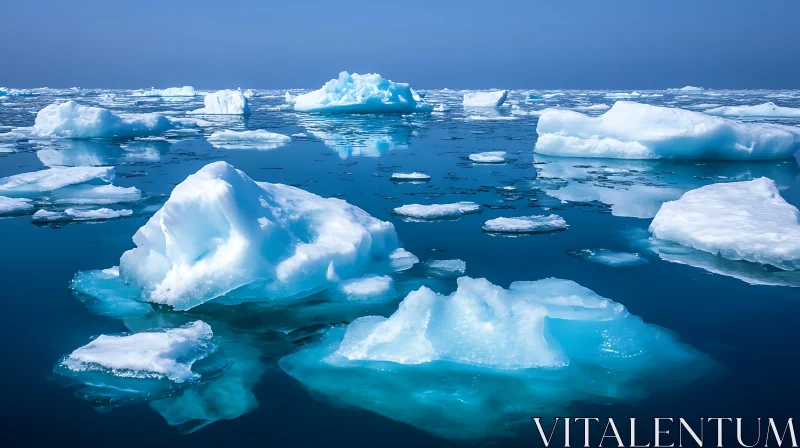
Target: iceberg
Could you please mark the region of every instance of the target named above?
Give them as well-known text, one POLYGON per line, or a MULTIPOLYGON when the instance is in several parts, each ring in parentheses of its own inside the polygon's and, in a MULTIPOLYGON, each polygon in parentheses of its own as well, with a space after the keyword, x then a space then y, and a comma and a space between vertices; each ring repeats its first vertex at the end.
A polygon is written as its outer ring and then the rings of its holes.
POLYGON ((476 163, 506 163, 506 151, 489 151, 491 152, 486 152, 471 154, 469 156, 469 160, 476 163))
POLYGON ((800 147, 800 128, 766 123, 743 123, 688 110, 648 105, 618 100, 609 111, 597 117, 592 117, 572 111, 551 109, 542 114, 537 125, 538 138, 534 148, 536 153, 556 156, 637 159, 667 158, 674 159, 689 159, 756 160, 790 158, 800 147))
POLYGON ((448 260, 430 260, 425 263, 425 275, 432 278, 451 279, 457 278, 463 276, 466 272, 466 262, 459 259, 450 259, 448 260))
POLYGON ((507 100, 508 90, 500 90, 498 91, 476 92, 465 92, 463 99, 463 107, 500 107, 507 100))
MULTIPOLYGON (((338 77, 329 81, 320 89, 293 97, 294 110, 302 112, 348 113, 409 113, 421 111, 430 111, 433 107, 428 104, 406 83, 397 83, 383 78, 377 74, 370 74, 360 75, 355 73, 351 74, 344 71, 338 77)), ((292 104, 292 99, 287 97, 286 101, 292 104)))
POLYGON ((480 205, 472 202, 463 201, 458 203, 426 205, 414 204, 404 205, 394 209, 394 213, 405 217, 423 220, 446 219, 453 219, 458 218, 466 214, 477 213, 481 210, 480 205))
POLYGON ((63 103, 49 105, 38 112, 32 131, 33 136, 45 138, 50 137, 75 138, 130 138, 156 135, 173 128, 173 124, 164 116, 153 113, 116 115, 107 109, 81 105, 71 100, 63 103))
POLYGON ((566 252, 568 255, 587 260, 593 262, 613 267, 620 267, 637 265, 642 264, 647 264, 648 260, 636 253, 615 251, 607 249, 584 249, 579 251, 569 250, 566 252))
POLYGON ((154 89, 134 91, 130 96, 155 97, 192 97, 198 95, 198 91, 191 86, 184 86, 182 87, 175 87, 163 89, 154 89))
POLYGON ((778 106, 772 102, 768 102, 763 104, 748 106, 722 106, 704 110, 706 114, 722 116, 741 117, 770 118, 800 118, 800 108, 784 107, 778 106))
POLYGON ((629 314, 625 307, 571 281, 552 278, 530 282, 514 282, 506 290, 483 279, 458 278, 458 289, 447 297, 424 287, 409 294, 390 317, 370 316, 357 319, 345 328, 333 328, 322 341, 281 359, 280 367, 312 391, 338 403, 363 408, 444 437, 468 439, 507 435, 530 418, 531 402, 556 413, 577 401, 604 403, 627 402, 646 398, 649 392, 692 380, 710 368, 709 359, 677 341, 672 335, 629 314))
POLYGON ((2 196, 0 196, 0 215, 9 215, 25 213, 31 211, 34 207, 30 199, 22 198, 13 198, 2 196))
POLYGON ((75 350, 61 361, 60 365, 70 371, 79 373, 97 371, 110 375, 132 378, 164 378, 178 383, 195 380, 200 376, 192 371, 192 366, 196 361, 204 358, 214 351, 213 333, 209 325, 201 321, 196 321, 183 327, 163 331, 143 332, 125 336, 101 335, 88 344, 75 350))
POLYGON ((203 108, 187 112, 187 114, 210 115, 248 115, 251 113, 248 100, 241 91, 235 90, 222 90, 205 95, 203 108))
POLYGON ((484 231, 494 233, 507 233, 512 234, 548 232, 564 230, 569 226, 562 217, 554 214, 545 216, 527 216, 507 218, 503 217, 492 219, 485 222, 482 227, 484 231))
POLYGON ((55 211, 39 210, 33 215, 32 220, 38 222, 54 222, 77 221, 94 221, 115 219, 132 215, 134 211, 127 209, 115 210, 107 208, 91 209, 82 209, 68 208, 63 211, 55 211))
POLYGON ((782 198, 774 182, 766 177, 750 181, 708 185, 685 193, 680 199, 664 203, 650 224, 649 231, 657 238, 673 242, 732 260, 741 260, 770 265, 785 270, 800 270, 800 211, 782 198))
POLYGON ((119 267, 120 284, 139 287, 145 300, 171 306, 176 310, 186 310, 215 299, 225 304, 258 301, 262 302, 299 300, 345 280, 370 274, 381 275, 409 268, 417 258, 400 248, 393 224, 375 218, 358 208, 338 199, 326 199, 297 188, 279 184, 258 183, 227 163, 215 161, 186 179, 175 188, 166 202, 132 238, 136 247, 122 254, 119 267))
POLYGON ((415 172, 411 173, 393 173, 390 178, 390 180, 399 182, 406 181, 428 182, 431 178, 429 175, 423 173, 415 172))
POLYGON ((212 133, 207 139, 215 148, 230 149, 250 149, 265 150, 277 148, 285 145, 291 142, 291 138, 285 135, 269 132, 265 130, 252 130, 240 131, 224 130, 212 133))

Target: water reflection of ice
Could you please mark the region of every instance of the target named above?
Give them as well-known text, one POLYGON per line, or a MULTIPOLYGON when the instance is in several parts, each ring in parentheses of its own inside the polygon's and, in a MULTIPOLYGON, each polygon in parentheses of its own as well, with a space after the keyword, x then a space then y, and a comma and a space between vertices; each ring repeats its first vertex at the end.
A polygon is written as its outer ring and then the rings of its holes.
POLYGON ((686 191, 717 182, 745 181, 764 176, 774 180, 779 188, 787 188, 800 174, 800 169, 795 159, 746 163, 740 162, 689 162, 604 159, 600 160, 543 156, 536 154, 534 158, 537 170, 537 181, 548 195, 564 201, 579 202, 600 202, 611 206, 612 215, 624 217, 653 218, 663 202, 677 199, 686 191))
POLYGON ((71 140, 65 139, 38 144, 37 157, 46 167, 69 166, 112 166, 140 162, 150 163, 159 161, 163 155, 168 152, 171 143, 163 141, 126 141, 122 142, 111 140, 71 140))
POLYGON ((327 146, 336 150, 341 159, 346 159, 350 157, 377 157, 386 152, 398 149, 406 148, 414 136, 416 125, 411 116, 383 115, 334 115, 298 114, 297 118, 300 125, 306 128, 307 133, 320 140, 327 146))

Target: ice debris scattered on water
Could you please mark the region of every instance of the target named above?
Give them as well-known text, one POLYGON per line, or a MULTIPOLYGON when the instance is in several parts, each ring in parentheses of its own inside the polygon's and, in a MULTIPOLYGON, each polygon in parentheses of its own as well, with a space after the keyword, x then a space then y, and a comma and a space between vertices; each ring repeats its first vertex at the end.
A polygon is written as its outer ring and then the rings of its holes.
POLYGON ((432 178, 428 175, 423 173, 415 172, 410 173, 393 173, 390 178, 390 180, 397 181, 428 181, 432 178))
POLYGON ((85 138, 130 138, 156 135, 173 128, 173 124, 165 117, 156 113, 140 114, 129 114, 117 115, 107 109, 81 105, 72 100, 63 103, 49 105, 37 113, 31 135, 38 137, 85 138))
POLYGON ((339 77, 329 81, 320 89, 293 97, 292 101, 287 98, 287 102, 293 103, 295 111, 308 112, 345 113, 408 113, 420 111, 430 111, 433 107, 425 102, 408 84, 394 82, 383 78, 377 74, 363 74, 340 72, 339 77))
POLYGON ((198 95, 198 91, 191 86, 184 86, 182 87, 176 87, 161 89, 138 90, 133 92, 130 96, 153 97, 192 97, 198 95))
POLYGON ((203 108, 187 112, 188 114, 207 115, 249 115, 251 112, 247 98, 243 95, 241 91, 235 90, 222 90, 205 95, 203 108))
POLYGON ((532 233, 549 232, 567 229, 568 225, 563 218, 554 214, 549 215, 513 217, 509 218, 503 217, 492 219, 485 222, 482 227, 484 231, 494 233, 507 233, 511 234, 532 233))
POLYGON ((134 211, 127 209, 116 210, 107 208, 91 209, 82 209, 68 208, 63 211, 58 211, 38 210, 32 217, 32 221, 45 222, 89 221, 95 221, 115 219, 132 215, 134 211))
POLYGON ((593 262, 613 267, 619 267, 630 266, 648 263, 647 259, 636 253, 624 252, 605 249, 585 249, 581 250, 573 250, 567 251, 568 255, 587 260, 593 262))
POLYGON ((706 114, 723 116, 740 117, 771 118, 800 118, 800 108, 784 107, 778 106, 772 102, 767 102, 762 104, 749 106, 722 106, 704 110, 706 114))
POLYGON ((490 151, 486 152, 471 154, 469 156, 469 160, 476 163, 506 163, 506 151, 490 151))
POLYGON ((680 199, 664 203, 650 225, 650 232, 657 238, 678 243, 699 250, 719 255, 730 260, 744 260, 756 263, 768 264, 784 270, 800 270, 800 211, 782 198, 773 181, 767 178, 760 178, 750 181, 708 185, 685 193, 680 199))
POLYGON ((537 153, 557 156, 644 159, 659 158, 692 159, 755 160, 789 158, 800 149, 800 128, 767 123, 743 123, 688 110, 642 104, 632 102, 618 101, 609 111, 597 117, 592 117, 572 111, 551 109, 542 114, 537 125, 538 138, 535 147, 537 153))
POLYGON ((468 107, 499 107, 507 100, 508 90, 500 90, 498 91, 474 92, 466 92, 463 97, 463 106, 468 107))
POLYGON ((223 130, 212 133, 207 139, 215 148, 230 149, 251 149, 264 150, 277 148, 285 145, 291 143, 291 138, 285 135, 271 132, 264 130, 249 130, 243 131, 223 130))
POLYGON ((463 201, 458 203, 425 205, 415 204, 404 205, 393 210, 397 214, 406 217, 424 220, 445 219, 457 218, 467 214, 480 212, 481 208, 480 205, 472 202, 463 201))

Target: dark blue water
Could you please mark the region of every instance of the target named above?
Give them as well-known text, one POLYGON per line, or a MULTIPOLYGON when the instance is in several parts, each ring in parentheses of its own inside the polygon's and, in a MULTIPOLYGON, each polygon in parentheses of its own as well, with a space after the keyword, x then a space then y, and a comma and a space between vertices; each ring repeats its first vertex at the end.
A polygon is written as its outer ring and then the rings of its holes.
MULTIPOLYGON (((555 277, 573 280, 623 305, 646 322, 662 327, 715 362, 709 373, 676 389, 655 390, 645 399, 627 403, 581 402, 572 404, 571 416, 655 417, 659 416, 792 417, 799 397, 796 320, 800 314, 800 292, 786 286, 757 286, 695 267, 664 261, 649 253, 647 264, 614 268, 567 255, 566 251, 589 248, 641 251, 632 234, 646 229, 651 219, 637 218, 601 201, 561 202, 552 180, 537 178, 547 164, 581 166, 582 162, 534 158, 536 116, 518 116, 514 119, 470 120, 448 92, 430 92, 429 97, 442 96, 452 111, 442 115, 394 117, 310 117, 272 108, 283 103, 279 97, 257 97, 252 117, 226 120, 211 126, 234 129, 264 129, 289 135, 305 131, 307 139, 295 138, 291 144, 269 151, 226 150, 213 148, 203 137, 209 129, 151 144, 157 156, 144 161, 127 159, 121 146, 131 142, 19 142, 0 156, 0 177, 44 168, 38 152, 46 149, 85 154, 117 168, 116 185, 138 187, 155 203, 163 201, 175 185, 212 160, 225 160, 257 180, 295 185, 324 197, 338 196, 381 219, 393 222, 405 248, 421 258, 459 258, 467 262, 467 273, 505 287, 514 281, 555 277), (481 224, 489 218, 546 213, 559 213, 570 224, 568 231, 515 238, 497 237, 481 232, 481 224), (481 213, 448 222, 406 222, 390 213, 393 208, 408 203, 441 203, 470 200, 487 206, 481 213), (469 153, 506 150, 514 160, 504 165, 474 165, 466 159, 469 153), (426 171, 433 179, 425 184, 391 183, 388 178, 392 172, 426 171), (509 184, 517 187, 513 192, 498 189, 509 184)), ((183 316, 165 310, 158 318, 178 325, 198 315, 208 321, 222 337, 241 338, 253 365, 248 373, 257 407, 232 419, 223 418, 187 435, 192 424, 171 425, 146 403, 138 402, 100 413, 52 373, 58 359, 100 334, 145 330, 149 323, 93 315, 66 287, 76 272, 118 265, 121 253, 133 247, 131 237, 152 213, 139 209, 134 217, 100 223, 76 223, 55 227, 31 224, 30 215, 0 219, 0 330, 4 343, 0 345, 2 401, 0 420, 0 445, 14 446, 83 444, 89 446, 264 444, 280 446, 342 445, 355 446, 464 445, 527 446, 539 443, 532 424, 519 427, 513 437, 452 441, 364 410, 342 407, 323 397, 313 395, 279 368, 277 360, 302 346, 277 330, 308 325, 326 326, 349 321, 358 315, 317 316, 305 322, 290 312, 256 310, 251 307, 206 307, 183 316)), ((800 206, 800 172, 796 161, 753 164, 711 164, 702 168, 693 163, 636 162, 653 174, 632 181, 633 186, 658 179, 663 187, 684 191, 718 180, 714 176, 768 175, 781 186, 784 199, 800 206)), ((785 106, 799 102, 793 93, 761 92, 728 92, 721 98, 657 96, 641 101, 686 106, 693 103, 754 104, 783 97, 785 106)), ((37 110, 54 100, 53 95, 7 98, 0 105, 0 124, 7 128, 32 125, 37 110)), ((515 94, 522 108, 607 102, 602 93, 569 93, 527 104, 522 93, 515 94)), ((188 110, 197 104, 138 103, 118 99, 109 108, 131 112, 188 110)), ((561 179, 556 186, 603 183, 595 179, 561 179)), ((98 92, 83 92, 74 98, 91 104, 98 100, 98 92)), ((618 206, 651 199, 621 195, 618 206)), ((397 301, 373 311, 387 316, 395 309, 397 301)), ((539 403, 531 403, 531 415, 547 414, 539 403)), ((598 188, 631 188, 612 183, 598 188)))

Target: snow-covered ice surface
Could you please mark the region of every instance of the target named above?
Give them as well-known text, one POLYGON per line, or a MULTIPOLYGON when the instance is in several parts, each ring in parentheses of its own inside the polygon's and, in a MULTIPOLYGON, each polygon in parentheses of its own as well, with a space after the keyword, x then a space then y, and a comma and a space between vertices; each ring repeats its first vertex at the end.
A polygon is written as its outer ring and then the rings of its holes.
POLYGON ((709 366, 705 357, 676 341, 670 334, 628 313, 625 307, 571 281, 550 278, 533 282, 515 282, 506 290, 485 280, 461 277, 456 291, 447 297, 424 287, 409 294, 390 317, 371 316, 359 318, 344 328, 334 328, 321 342, 281 359, 281 367, 308 388, 338 403, 359 407, 449 438, 471 438, 505 434, 527 419, 530 401, 549 408, 563 408, 570 401, 584 397, 601 398, 607 402, 623 402, 643 397, 650 386, 659 382, 675 386, 701 373, 709 366), (681 373, 667 374, 663 367, 678 368, 681 373))
POLYGON ((549 232, 566 229, 568 225, 564 219, 556 214, 548 215, 512 217, 504 217, 496 218, 486 221, 483 225, 483 230, 487 232, 516 234, 549 232))
POLYGON ((537 125, 538 138, 534 149, 538 154, 572 157, 639 159, 668 158, 672 159, 755 160, 791 158, 800 148, 800 130, 796 127, 765 123, 744 123, 679 108, 657 106, 625 101, 617 101, 612 108, 599 117, 591 117, 572 111, 552 109, 542 114, 537 125))
POLYGON ((800 108, 785 107, 779 106, 772 102, 749 106, 722 106, 708 109, 704 111, 707 114, 734 117, 748 117, 771 118, 800 118, 800 108))
POLYGON ((204 98, 204 107, 187 112, 187 113, 199 115, 249 115, 251 112, 248 100, 241 91, 231 90, 222 90, 207 94, 204 98))
POLYGON ((291 142, 291 138, 285 135, 271 132, 264 130, 240 131, 225 130, 212 133, 207 139, 214 147, 225 149, 250 149, 263 150, 274 149, 285 145, 291 142))
POLYGON ((674 242, 733 260, 741 260, 771 265, 784 270, 800 270, 800 211, 782 198, 774 182, 766 177, 750 181, 710 185, 687 192, 677 200, 664 203, 650 225, 650 231, 657 238, 674 242))
POLYGON ((343 113, 406 113, 431 111, 433 107, 427 103, 406 83, 395 82, 383 78, 378 74, 363 74, 341 72, 338 77, 330 80, 317 90, 292 97, 287 97, 287 102, 293 103, 295 111, 306 112, 343 113))
POLYGON ((450 219, 455 219, 467 214, 480 212, 481 209, 479 204, 464 201, 456 203, 423 205, 419 204, 410 204, 395 208, 394 213, 404 217, 421 220, 450 219))
MULTIPOLYGON (((24 403, 8 415, 12 426, 47 420, 69 440, 81 426, 100 425, 111 435, 125 431, 126 442, 142 446, 178 441, 188 432, 216 444, 227 426, 238 428, 235 437, 320 446, 340 437, 355 446, 374 442, 374 434, 392 434, 398 444, 453 446, 449 438, 468 439, 455 445, 524 445, 538 438, 530 416, 598 415, 600 408, 624 402, 625 415, 688 415, 722 399, 737 416, 767 406, 783 416, 795 411, 774 398, 800 395, 783 349, 795 338, 800 271, 731 258, 655 237, 647 229, 663 204, 702 187, 770 178, 786 204, 800 206, 800 167, 795 159, 752 161, 579 158, 536 154, 537 126, 543 114, 571 112, 600 117, 623 95, 643 104, 701 112, 718 107, 747 107, 768 103, 799 110, 800 91, 688 89, 596 91, 510 90, 502 107, 464 107, 464 89, 416 91, 431 113, 307 113, 294 110, 294 99, 315 89, 241 90, 251 115, 196 115, 208 93, 236 84, 184 96, 158 96, 192 92, 112 89, 8 89, 0 101, 0 197, 5 211, 0 218, 4 305, 0 325, 13 349, 5 352, 8 403, 24 403), (75 372, 61 365, 59 359, 100 336, 163 333, 200 320, 211 326, 215 351, 191 363, 191 378, 180 383, 159 375, 143 378, 111 374, 107 368, 75 372), (425 286, 430 290, 432 320, 423 333, 439 359, 412 365, 369 359, 343 361, 341 367, 321 362, 339 349, 347 327, 365 316, 393 316, 403 298, 425 286), (573 321, 550 316, 556 309, 508 288, 514 282, 552 278, 564 279, 566 302, 606 303, 568 280, 576 281, 634 312, 605 321, 585 320, 587 308, 564 305, 557 310, 582 315, 573 321), (112 136, 80 112, 62 130, 102 129, 80 138, 34 135, 38 112, 68 102, 106 110, 122 122, 112 136), (482 231, 486 220, 554 214, 568 222, 569 230, 521 238, 482 231), (252 182, 238 175, 180 187, 190 175, 220 160, 242 170, 252 182), (444 336, 455 321, 496 333, 456 349, 444 336), (439 319, 454 296, 475 299, 475 321, 439 319), (124 219, 67 220, 67 212, 91 213, 103 209, 133 212, 124 219), (224 146, 272 147, 257 137, 264 132, 279 134, 279 150, 224 150, 224 146), (505 289, 460 288, 456 277, 482 277, 505 289), (542 337, 506 333, 527 328, 516 310, 544 326, 542 337), (470 154, 505 151, 505 164, 474 163, 470 154), (720 369, 692 381, 705 360, 687 345, 713 359, 720 369), (537 365, 566 358, 569 366, 509 369, 517 359, 537 365), (170 128, 156 132, 140 119, 162 116, 170 128), (118 131, 134 121, 143 124, 141 137, 118 131), (417 217, 402 216, 394 209, 416 203, 417 217), (516 305, 506 316, 487 302, 516 305), (287 421, 303 423, 253 426, 247 422, 287 421), (85 406, 106 410, 139 403, 96 416, 85 406), (277 201, 267 191, 296 193, 277 201), (393 174, 424 174, 404 182, 393 174), (33 220, 37 212, 63 221, 33 220), (279 360, 296 375, 300 383, 279 368, 279 360), (177 307, 164 303, 178 297, 188 300, 177 307), (514 341, 506 350, 493 350, 505 341, 514 341), (533 307, 547 309, 543 321, 533 307), (540 351, 516 351, 535 345, 540 351)), ((800 117, 727 116, 732 128, 774 129, 773 124, 799 129, 800 117)), ((767 238, 770 219, 753 219, 753 238, 767 238)), ((366 354, 398 354, 376 337, 366 354)), ((389 344, 411 343, 410 337, 371 332, 389 344)), ((421 330, 422 318, 409 320, 408 331, 421 330)), ((661 128, 642 126, 638 134, 661 128)))
POLYGON ((489 151, 491 152, 486 152, 471 154, 469 156, 469 160, 476 163, 506 163, 506 152, 502 151, 489 151))

